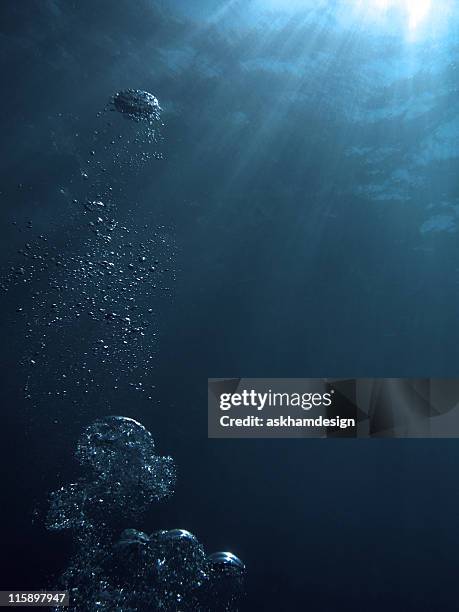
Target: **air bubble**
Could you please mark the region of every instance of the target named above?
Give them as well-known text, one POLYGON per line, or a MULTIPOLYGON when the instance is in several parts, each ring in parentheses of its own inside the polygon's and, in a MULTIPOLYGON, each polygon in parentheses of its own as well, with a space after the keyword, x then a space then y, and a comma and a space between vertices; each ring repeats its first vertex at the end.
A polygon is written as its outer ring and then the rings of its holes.
POLYGON ((134 519, 138 522, 147 506, 141 503, 147 497, 148 505, 172 493, 175 476, 172 458, 155 456, 153 437, 139 422, 126 417, 108 417, 96 421, 84 431, 77 445, 76 457, 86 474, 76 482, 63 487, 51 494, 46 526, 51 530, 70 530, 74 535, 76 551, 58 586, 70 590, 71 612, 92 612, 96 609, 113 612, 148 612, 152 610, 216 612, 236 612, 243 593, 245 570, 243 562, 230 553, 215 553, 207 557, 203 547, 195 535, 184 529, 161 530, 150 535, 135 528, 119 529, 120 523, 134 519), (148 478, 144 479, 143 468, 148 472, 148 478))
POLYGON ((159 121, 161 109, 158 99, 152 93, 137 89, 126 89, 115 94, 112 100, 112 105, 113 109, 127 116, 132 119, 137 120, 159 121))

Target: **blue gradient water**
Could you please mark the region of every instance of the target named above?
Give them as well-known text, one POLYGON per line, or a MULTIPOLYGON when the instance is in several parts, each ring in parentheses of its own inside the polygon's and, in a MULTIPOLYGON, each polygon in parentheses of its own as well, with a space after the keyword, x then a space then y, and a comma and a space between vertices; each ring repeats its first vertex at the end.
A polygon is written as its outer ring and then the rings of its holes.
POLYGON ((48 493, 76 477, 71 454, 81 430, 95 419, 113 413, 135 418, 152 431, 160 452, 172 455, 178 467, 177 491, 172 501, 153 507, 141 530, 188 529, 210 550, 233 550, 248 566, 246 610, 456 610, 457 526, 456 441, 207 441, 206 378, 222 376, 457 376, 459 321, 458 47, 456 39, 459 11, 453 2, 420 3, 388 2, 213 1, 66 2, 34 0, 26 4, 7 2, 1 6, 2 70, 6 92, 2 97, 2 258, 17 280, 3 298, 3 418, 7 439, 1 450, 5 475, 3 588, 40 588, 51 585, 66 565, 71 546, 65 536, 50 535, 32 510, 45 506, 48 493), (81 290, 95 300, 96 315, 105 296, 114 305, 123 295, 115 284, 88 268, 99 248, 98 236, 87 227, 94 213, 78 205, 102 189, 112 188, 116 224, 130 231, 112 247, 121 283, 138 308, 134 317, 153 315, 140 341, 123 348, 125 328, 108 327, 104 316, 86 317, 81 290), (164 112, 160 141, 134 141, 131 123, 104 109, 115 92, 129 88, 143 89, 157 96, 164 112), (42 269, 24 258, 25 245, 47 261, 42 269), (133 280, 145 274, 143 257, 153 259, 148 283, 133 280))

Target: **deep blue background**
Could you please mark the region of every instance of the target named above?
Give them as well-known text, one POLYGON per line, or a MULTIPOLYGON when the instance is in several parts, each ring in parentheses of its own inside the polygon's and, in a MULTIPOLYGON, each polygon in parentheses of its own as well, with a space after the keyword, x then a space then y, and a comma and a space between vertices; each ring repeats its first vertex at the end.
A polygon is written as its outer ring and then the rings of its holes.
MULTIPOLYGON (((31 218, 35 233, 45 232, 58 245, 61 231, 73 230, 62 209, 57 187, 68 187, 78 171, 78 150, 84 149, 66 117, 75 117, 83 140, 93 127, 96 114, 118 88, 139 87, 155 92, 165 108, 165 161, 152 161, 129 185, 139 225, 153 217, 174 225, 178 250, 174 299, 163 307, 160 323, 161 346, 151 378, 158 386, 159 408, 121 391, 111 404, 110 412, 135 417, 154 433, 160 451, 174 456, 180 472, 177 493, 171 501, 153 510, 145 530, 180 527, 194 532, 209 551, 230 549, 248 565, 247 610, 456 610, 459 548, 457 466, 459 452, 456 441, 373 440, 369 441, 212 441, 207 439, 206 378, 224 376, 456 376, 458 352, 458 250, 452 210, 458 196, 456 153, 434 156, 425 166, 415 165, 417 145, 457 115, 457 91, 448 87, 458 73, 450 57, 439 69, 445 89, 438 93, 434 107, 412 119, 386 111, 391 104, 411 104, 434 87, 432 75, 416 74, 364 85, 365 43, 373 58, 398 57, 404 52, 395 41, 369 41, 361 34, 338 43, 336 30, 319 30, 292 17, 263 37, 264 27, 244 20, 244 9, 236 7, 227 23, 208 24, 175 10, 175 2, 31 1, 26 3, 4 2, 1 7, 2 114, 1 253, 7 267, 26 238, 19 229, 31 218), (307 74, 290 64, 308 40, 303 59, 325 53, 332 62, 307 74), (422 231, 438 203, 445 202, 454 227, 438 231, 422 231), (363 107, 361 121, 344 119, 343 109, 352 103, 363 107), (367 159, 347 155, 353 146, 371 148, 367 159), (388 200, 374 200, 375 186, 393 191, 388 200), (390 156, 374 163, 375 152, 393 146, 390 156), (396 183, 393 172, 404 168, 410 179, 396 183), (280 73, 265 67, 280 58, 285 62, 280 73), (377 108, 386 110, 373 122, 368 116, 377 108), (379 168, 375 180, 370 173, 372 163, 379 168)), ((32 509, 44 506, 48 492, 77 474, 72 458, 73 446, 82 426, 101 414, 99 408, 47 403, 32 409, 22 396, 24 372, 16 366, 26 348, 10 320, 16 301, 6 296, 2 351, 2 500, 1 589, 46 587, 65 566, 70 540, 46 531, 32 509)), ((195 3, 203 15, 217 3, 195 3)))

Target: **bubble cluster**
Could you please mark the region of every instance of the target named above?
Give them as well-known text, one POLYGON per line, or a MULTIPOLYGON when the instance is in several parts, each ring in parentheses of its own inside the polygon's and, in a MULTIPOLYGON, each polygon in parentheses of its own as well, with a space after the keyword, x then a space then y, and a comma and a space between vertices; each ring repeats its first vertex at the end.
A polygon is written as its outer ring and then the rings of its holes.
POLYGON ((127 89, 117 92, 113 97, 112 103, 113 109, 121 113, 134 120, 146 120, 150 122, 159 122, 161 119, 161 108, 158 99, 152 94, 143 90, 137 89, 127 89))
POLYGON ((82 466, 86 468, 92 479, 102 490, 109 503, 125 509, 126 499, 130 499, 130 507, 137 513, 143 512, 155 501, 165 498, 171 495, 175 481, 175 470, 172 458, 156 456, 152 435, 142 425, 132 419, 114 416, 98 420, 85 430, 77 446, 76 457, 82 466))
POLYGON ((81 527, 86 528, 94 522, 101 524, 142 516, 152 503, 168 497, 172 494, 176 478, 174 462, 171 457, 156 456, 153 437, 141 424, 130 418, 113 416, 97 420, 84 431, 77 445, 75 456, 85 472, 84 477, 52 494, 48 522, 49 529, 57 529, 81 527))
MULTIPOLYGON (((65 222, 69 229, 49 235, 35 235, 31 220, 24 229, 30 234, 15 263, 3 276, 0 286, 17 300, 13 307, 13 320, 24 327, 26 350, 22 361, 26 371, 25 396, 36 404, 50 396, 84 406, 105 402, 105 410, 120 389, 142 393, 147 399, 154 399, 155 385, 151 383, 150 373, 158 351, 159 320, 165 299, 170 301, 176 277, 174 266, 176 251, 173 227, 159 223, 147 224, 148 208, 140 217, 132 212, 132 196, 128 196, 133 173, 154 158, 160 157, 150 145, 157 140, 148 121, 139 123, 119 121, 122 125, 104 124, 102 112, 97 122, 102 123, 90 138, 86 159, 80 159, 80 172, 68 186, 59 188, 59 198, 63 198, 68 214, 65 222), (54 380, 52 387, 43 385, 44 380, 54 380)), ((160 124, 160 104, 151 102, 155 109, 155 131, 160 124)))
POLYGON ((46 242, 26 248, 23 256, 28 261, 12 272, 15 281, 20 280, 24 285, 33 282, 33 290, 24 305, 18 304, 15 315, 18 322, 24 324, 28 348, 23 361, 30 379, 27 391, 36 398, 42 394, 77 398, 79 390, 90 395, 89 401, 96 395, 109 398, 108 385, 114 392, 121 386, 142 392, 149 398, 154 390, 147 377, 157 352, 159 316, 164 299, 170 295, 176 276, 171 266, 174 256, 174 246, 166 227, 158 227, 149 238, 137 242, 126 227, 120 227, 115 237, 102 217, 90 225, 97 236, 84 244, 85 251, 67 246, 65 254, 47 246, 46 242), (41 380, 45 375, 56 382, 52 390, 41 389, 41 380), (57 360, 56 346, 62 346, 57 360))
MULTIPOLYGON (((132 204, 125 192, 131 173, 161 155, 148 147, 160 141, 161 109, 154 95, 138 90, 126 90, 115 95, 110 106, 122 116, 133 120, 114 127, 110 121, 93 132, 92 142, 84 156, 73 153, 80 165, 73 180, 58 191, 68 207, 67 231, 30 238, 18 254, 20 261, 3 276, 2 289, 20 297, 14 308, 15 320, 24 325, 28 349, 23 361, 27 374, 25 396, 37 403, 43 395, 78 403, 80 416, 84 405, 110 404, 111 397, 127 388, 142 392, 150 399, 153 388, 149 376, 156 349, 159 297, 170 292, 175 278, 173 229, 157 222, 154 227, 140 227, 124 207, 132 204)), ((244 565, 228 552, 207 556, 197 538, 185 530, 162 531, 149 535, 128 526, 139 523, 153 503, 172 496, 176 477, 173 459, 156 455, 153 437, 141 424, 129 418, 112 416, 97 420, 82 432, 75 455, 84 474, 51 494, 46 524, 50 531, 70 530, 74 541, 74 552, 59 584, 70 591, 70 610, 77 612, 109 611, 120 612, 163 610, 236 611, 243 589, 244 565)), ((31 221, 27 223, 27 232, 33 232, 31 221)))
POLYGON ((47 527, 51 530, 80 529, 84 529, 88 526, 86 510, 87 492, 87 485, 82 481, 61 487, 59 490, 51 493, 49 509, 47 517, 47 527))
POLYGON ((153 437, 140 423, 125 417, 106 417, 95 422, 84 431, 77 445, 76 457, 86 474, 76 483, 68 485, 51 494, 47 525, 52 531, 70 529, 74 535, 75 553, 61 579, 61 586, 70 591, 70 610, 85 612, 100 610, 115 612, 162 610, 169 611, 236 612, 244 590, 245 567, 241 560, 227 551, 207 555, 196 537, 184 529, 162 530, 149 535, 137 529, 122 527, 126 520, 138 520, 152 503, 173 494, 175 471, 172 458, 155 456, 153 437))
MULTIPOLYGON (((137 151, 137 156, 142 161, 146 161, 149 157, 145 149, 146 145, 158 143, 162 139, 161 130, 163 126, 161 114, 162 109, 157 98, 152 94, 146 91, 138 89, 127 89, 118 92, 114 95, 105 110, 115 111, 123 117, 139 125, 141 129, 133 136, 127 136, 127 141, 131 146, 136 145, 140 145, 137 151)), ((161 158, 163 157, 156 153, 154 157, 161 158)), ((119 138, 123 138, 121 132, 119 138)), ((116 144, 114 140, 110 144, 116 144)))

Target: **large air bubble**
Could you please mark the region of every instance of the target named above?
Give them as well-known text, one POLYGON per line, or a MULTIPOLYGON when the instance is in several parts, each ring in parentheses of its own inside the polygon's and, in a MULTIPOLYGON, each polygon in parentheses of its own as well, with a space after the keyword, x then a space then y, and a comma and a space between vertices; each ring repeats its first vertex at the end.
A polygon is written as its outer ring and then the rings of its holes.
POLYGON ((158 99, 152 94, 143 90, 137 89, 127 89, 118 92, 113 96, 112 103, 113 110, 115 110, 134 120, 146 120, 150 122, 159 122, 161 117, 161 108, 158 99))

